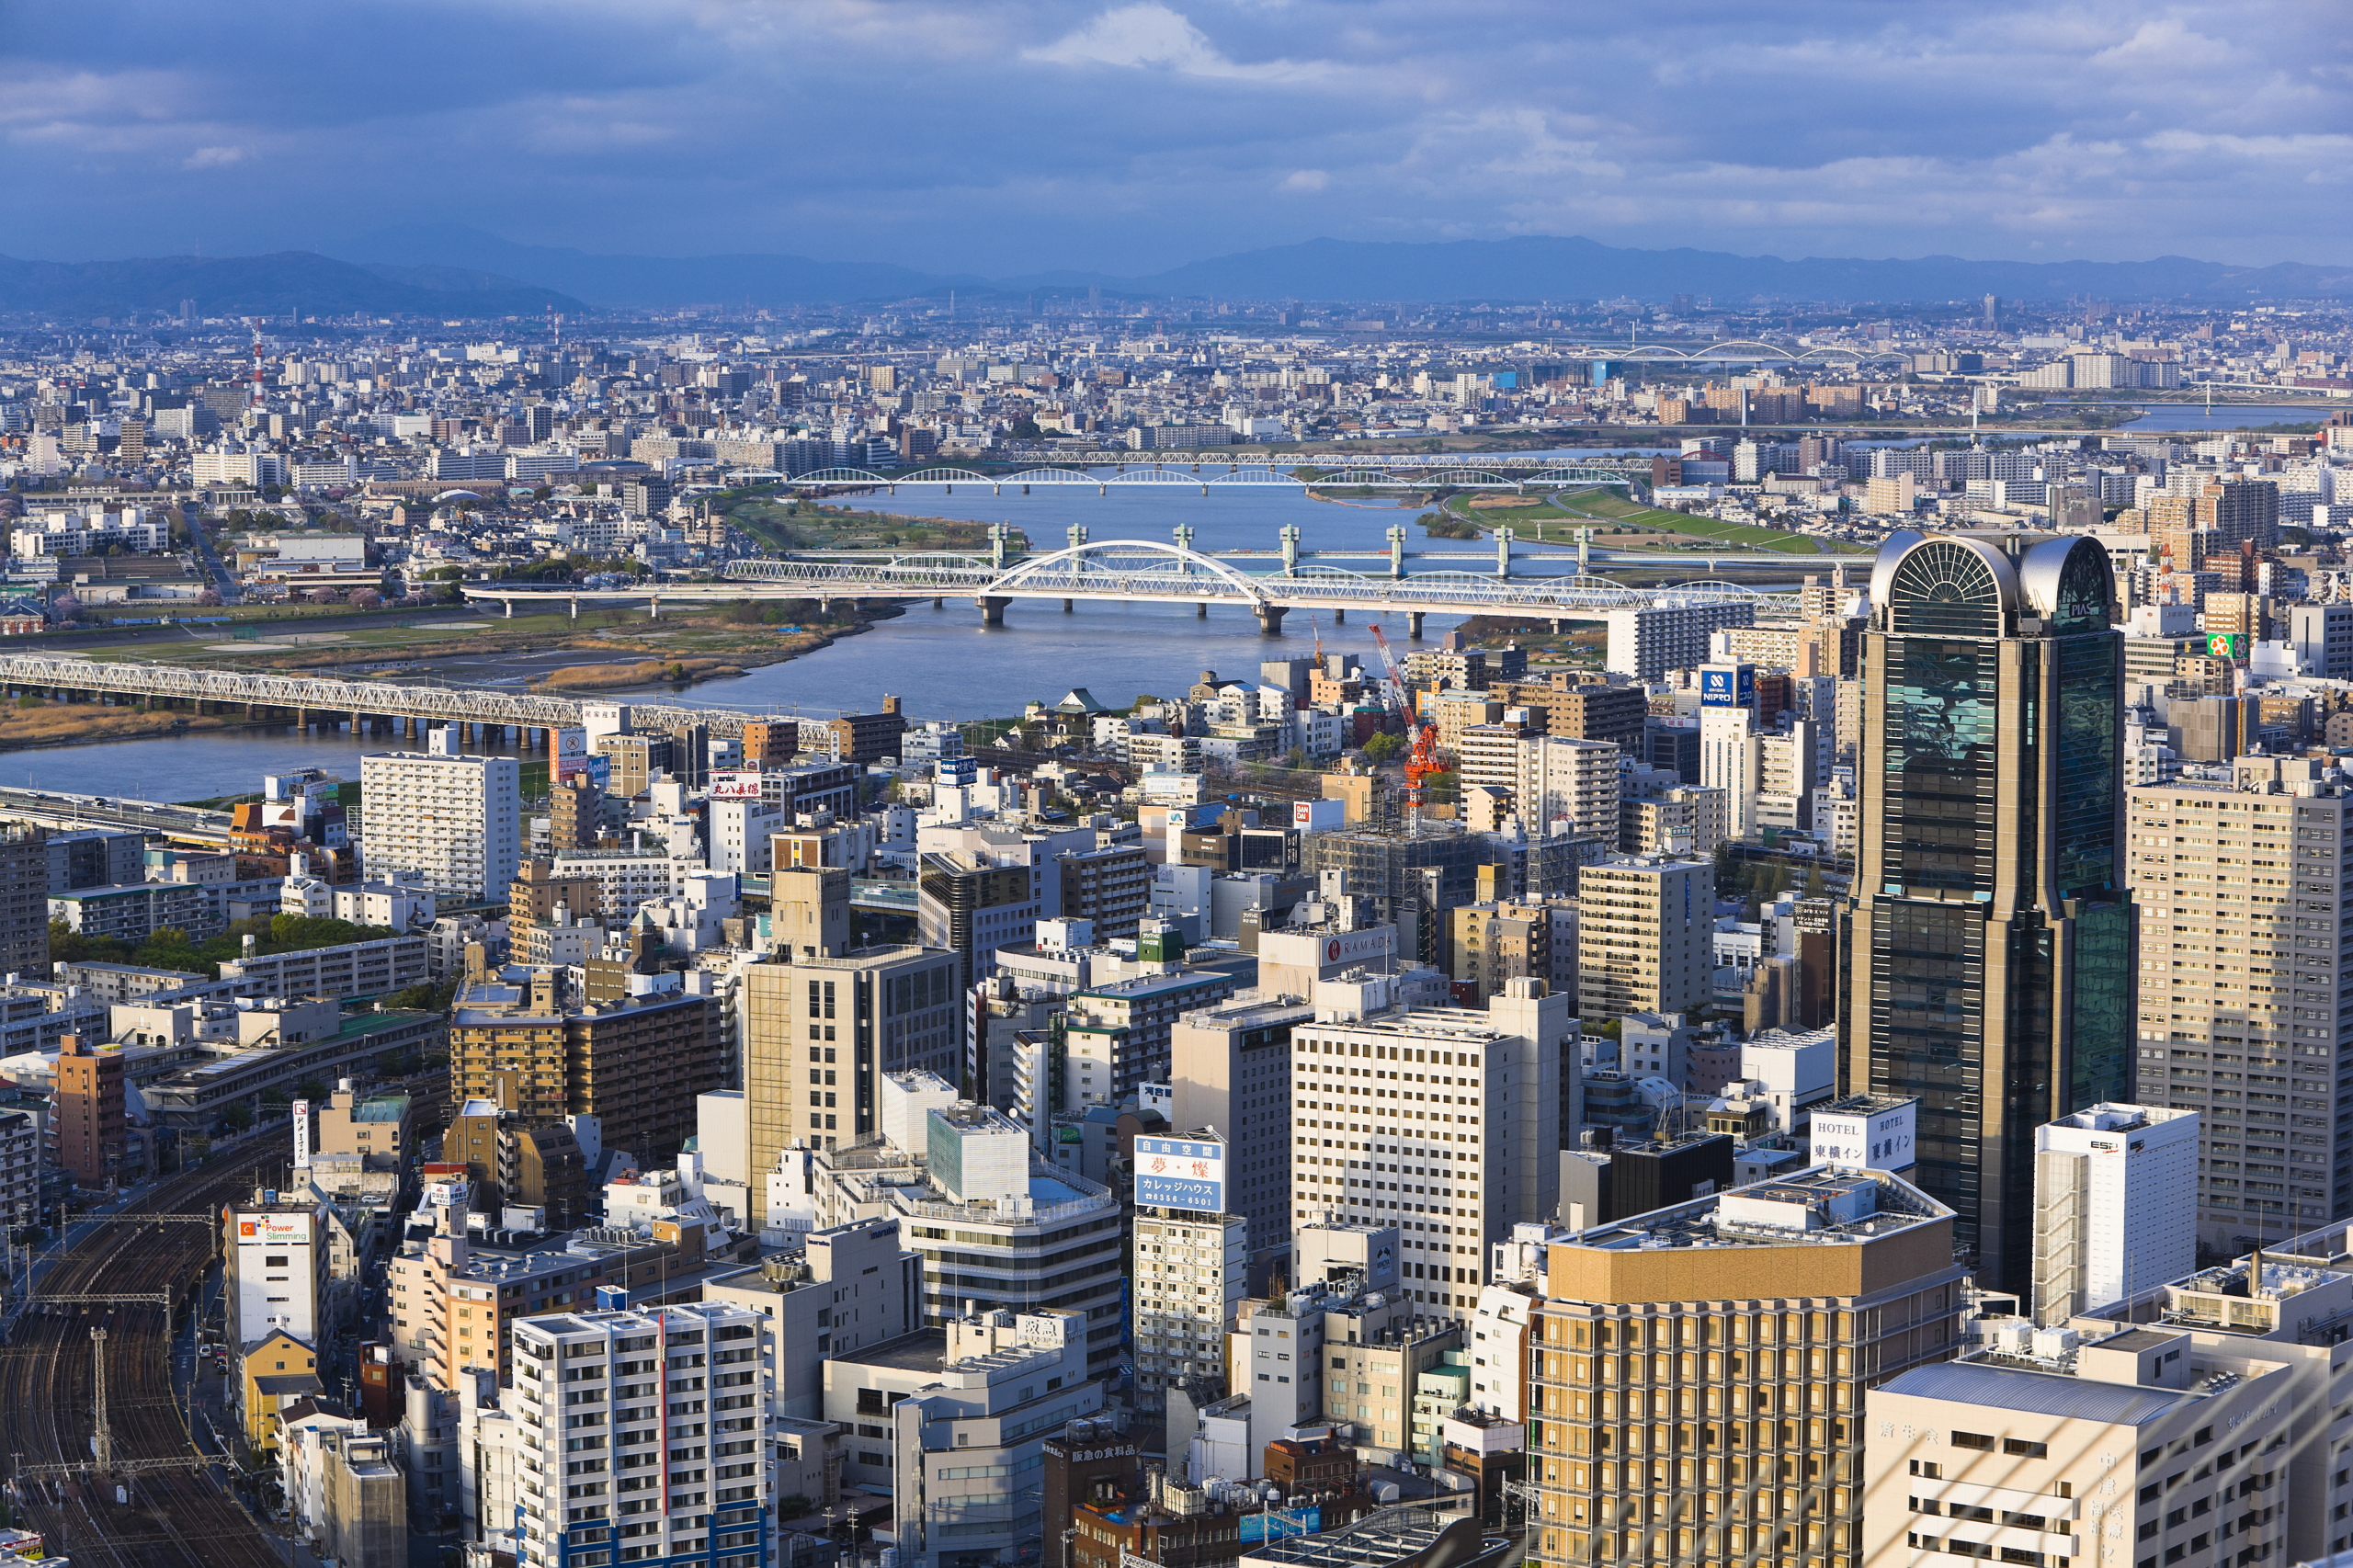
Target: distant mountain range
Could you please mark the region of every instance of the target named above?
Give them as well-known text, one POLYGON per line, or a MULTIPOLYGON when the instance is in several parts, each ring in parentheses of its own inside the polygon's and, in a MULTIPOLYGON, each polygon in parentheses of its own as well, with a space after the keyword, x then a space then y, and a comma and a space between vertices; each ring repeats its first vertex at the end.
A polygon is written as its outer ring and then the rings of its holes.
POLYGON ((370 313, 475 318, 615 309, 902 301, 961 290, 973 296, 1099 288, 1113 298, 1210 298, 1369 303, 1572 301, 1628 296, 1652 301, 1690 293, 1726 306, 1756 300, 1904 302, 1973 301, 1988 292, 2011 301, 2053 301, 2072 298, 2224 304, 2257 300, 2353 298, 2353 266, 2280 264, 2256 268, 2171 256, 2130 263, 1973 261, 1938 256, 1911 260, 1751 256, 1691 249, 1634 250, 1569 236, 1420 244, 1319 240, 1231 254, 1140 277, 1063 270, 1000 278, 923 272, 894 265, 760 254, 659 257, 527 245, 460 224, 383 229, 353 244, 361 263, 301 251, 222 259, 183 256, 81 264, 0 259, 0 312, 86 317, 176 310, 188 298, 202 315, 370 313))
POLYGON ((1580 237, 1529 236, 1494 241, 1384 243, 1323 239, 1210 258, 1143 277, 1060 269, 1003 278, 932 274, 881 263, 826 262, 789 255, 733 255, 668 258, 523 245, 464 225, 437 225, 382 230, 357 243, 356 251, 384 261, 478 267, 540 279, 601 304, 654 308, 745 301, 758 305, 894 300, 965 289, 975 293, 1099 288, 1111 294, 1352 301, 1573 301, 1619 297, 1662 301, 1685 292, 1731 304, 1763 296, 1794 301, 1970 301, 1990 291, 2005 299, 2045 301, 2087 296, 2117 301, 2182 300, 2215 303, 2257 299, 2353 297, 2353 267, 2282 264, 2257 269, 2171 256, 2132 263, 1973 261, 1944 256, 1903 260, 1750 256, 1691 249, 1643 250, 1615 247, 1580 237))
POLYGON ((361 266, 311 252, 284 252, 262 256, 218 258, 180 256, 81 263, 29 261, 0 256, 0 312, 85 318, 178 310, 183 301, 193 300, 198 315, 412 314, 470 317, 538 314, 551 305, 560 312, 583 312, 589 308, 576 298, 493 272, 446 266, 361 266))

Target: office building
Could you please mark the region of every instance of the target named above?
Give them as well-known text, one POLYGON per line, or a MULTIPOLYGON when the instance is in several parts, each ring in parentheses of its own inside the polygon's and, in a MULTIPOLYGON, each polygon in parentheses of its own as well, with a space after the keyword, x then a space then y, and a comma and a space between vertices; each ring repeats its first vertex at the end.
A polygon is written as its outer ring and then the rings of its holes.
POLYGON ((1554 737, 1608 743, 1632 756, 1642 752, 1648 716, 1646 693, 1641 687, 1579 682, 1567 674, 1557 674, 1545 683, 1520 682, 1492 688, 1492 694, 1505 701, 1507 708, 1525 707, 1541 714, 1541 732, 1554 737))
POLYGON ((1139 942, 1138 958, 1145 967, 1161 970, 1088 987, 1070 994, 1060 1028, 1064 1081, 1058 1086, 1060 1108, 1074 1115, 1089 1105, 1117 1106, 1137 1096, 1142 1085, 1170 1082, 1173 1029, 1180 1016, 1223 1003, 1236 990, 1235 976, 1223 971, 1179 968, 1185 947, 1173 931, 1163 929, 1139 942))
POLYGON ((1863 1568, 1863 1548, 1866 1389, 1918 1363, 1950 1357, 1966 1271, 1952 1260, 1950 1210, 1893 1176, 1816 1167, 1551 1240, 1529 1359, 1529 1463, 1538 1491, 1529 1562, 1553 1568, 1604 1562, 1863 1568))
POLYGON ((1417 825, 1398 833, 1353 827, 1313 835, 1302 844, 1301 871, 1320 879, 1331 871, 1342 874, 1342 892, 1370 901, 1372 922, 1394 926, 1401 954, 1436 966, 1443 961, 1446 931, 1445 910, 1476 897, 1476 868, 1497 858, 1488 840, 1449 822, 1425 817, 1417 825))
POLYGON ((365 864, 369 876, 385 881, 409 872, 438 894, 469 902, 494 902, 504 896, 520 864, 522 848, 518 765, 515 757, 465 756, 455 753, 451 729, 434 731, 430 753, 369 754, 361 758, 365 864))
POLYGON ((1860 844, 1838 949, 1848 956, 1840 1006, 1841 1092, 1920 1097, 1920 1187, 1956 1211, 1955 1233, 1987 1285, 2018 1293, 2031 1282, 2034 1129, 2076 1108, 2125 1097, 2130 1080, 2134 914, 2123 892, 2120 662, 2108 552, 2091 538, 1957 534, 1921 538, 1904 531, 1884 544, 1874 566, 1859 768, 1860 844))
POLYGON ((723 1568, 763 1568, 769 1559, 768 1420, 765 1392, 774 1344, 760 1315, 739 1306, 703 1302, 632 1311, 604 1308, 527 1317, 513 1326, 515 1381, 507 1395, 518 1418, 522 1470, 539 1483, 516 1488, 516 1558, 519 1568, 556 1568, 602 1555, 607 1562, 691 1558, 723 1568), (678 1403, 699 1405, 692 1420, 676 1420, 678 1403), (585 1431, 600 1441, 591 1449, 580 1434, 585 1431))
POLYGON ((1635 1012, 1678 1013, 1705 1004, 1712 994, 1714 869, 1711 862, 1649 857, 1617 857, 1583 869, 1579 875, 1576 950, 1578 1006, 1584 1016, 1602 1020, 1635 1012))
POLYGON ((2101 1103, 2038 1129, 2032 1309, 2038 1324, 2063 1326, 2071 1317, 2143 1294, 2151 1286, 2188 1276, 2196 1268, 2199 1112, 2101 1103))
POLYGON ((908 1568, 949 1568, 1035 1558, 1041 1540, 1043 1448, 1073 1421, 1089 1419, 1104 1407, 1102 1386, 1090 1373, 1084 1350, 1088 1323, 1081 1312, 1050 1309, 1023 1312, 984 1310, 957 1313, 942 1326, 826 1362, 825 1417, 847 1432, 845 1482, 892 1495, 897 1562, 908 1568))
POLYGON ((1029 1129, 987 1107, 958 1099, 954 1086, 930 1074, 910 1073, 883 1079, 883 1136, 853 1147, 790 1152, 789 1168, 771 1184, 769 1224, 802 1217, 814 1229, 895 1216, 905 1245, 923 1256, 923 1323, 937 1330, 977 1306, 1029 1312, 1060 1305, 1086 1316, 1088 1365, 1096 1375, 1108 1374, 1121 1356, 1125 1290, 1122 1205, 1107 1187, 1035 1159, 1029 1129))
POLYGON ((1549 996, 1539 981, 1514 980, 1483 1009, 1380 1010, 1382 984, 1320 988, 1318 1021, 1293 1028, 1291 1098, 1294 1124, 1293 1226, 1322 1221, 1396 1226, 1400 1233, 1399 1281, 1408 1299, 1436 1317, 1467 1319, 1483 1278, 1486 1251, 1520 1217, 1552 1213, 1557 1199, 1561 1132, 1576 1117, 1574 1083, 1563 1079, 1563 1060, 1576 1026, 1565 997, 1549 996), (1342 1006, 1341 994, 1354 990, 1363 1001, 1342 1006))
POLYGON ((1270 996, 1262 991, 1257 998, 1233 1000, 1179 1015, 1170 1028, 1172 1125, 1216 1129, 1226 1140, 1226 1208, 1246 1220, 1254 1264, 1261 1272, 1287 1250, 1291 1231, 1292 1131, 1290 1057, 1293 1032, 1314 1017, 1313 1006, 1279 992, 1270 996))
POLYGON ((284 1333, 315 1348, 326 1325, 323 1312, 329 1271, 328 1210, 314 1201, 264 1202, 258 1191, 252 1202, 230 1205, 225 1212, 224 1281, 226 1335, 233 1346, 252 1346, 274 1333, 284 1333))
POLYGON ((1728 796, 1724 790, 1688 785, 1669 788, 1654 797, 1627 801, 1622 809, 1620 847, 1632 855, 1677 858, 1711 858, 1730 836, 1728 796))
POLYGON ((1655 604, 1645 608, 1608 611, 1606 617, 1608 631, 1605 668, 1640 682, 1654 681, 1671 670, 1695 667, 1710 658, 1711 636, 1721 629, 1754 624, 1754 606, 1746 602, 1698 601, 1681 604, 1655 604))
POLYGON ((1470 1006, 1482 1007, 1513 978, 1534 977, 1554 991, 1557 967, 1553 946, 1556 907, 1542 901, 1526 903, 1505 900, 1465 904, 1448 912, 1450 928, 1448 975, 1469 992, 1462 999, 1470 1006))
POLYGON ((2347 903, 2341 870, 2353 847, 2353 791, 2313 760, 2255 756, 2235 759, 2230 781, 2183 778, 2128 791, 2131 893, 2140 912, 2137 1098, 2143 1105, 2199 1111, 2199 1236, 2206 1244, 2235 1253, 2353 1210, 2353 1145, 2337 1134, 2340 1117, 2353 1108, 2353 1085, 2341 1085, 2336 1066, 2353 1040, 2353 975, 2343 971, 2331 933, 2347 903))
POLYGON ((896 1218, 882 1218, 801 1233, 798 1251, 770 1257, 756 1267, 710 1280, 702 1287, 703 1301, 744 1307, 766 1317, 775 1347, 772 1411, 784 1418, 813 1421, 823 1419, 824 1361, 922 1330, 922 1258, 904 1246, 896 1218))
POLYGON ((2295 1463, 2299 1346, 2245 1343, 2170 1325, 2126 1327, 2093 1339, 2056 1328, 1938 1366, 1915 1368, 1870 1392, 1859 1562, 1937 1562, 1949 1557, 2091 1564, 2155 1562, 2187 1568, 2295 1561, 2291 1539, 2316 1541, 2341 1526, 2318 1498, 2328 1460, 2307 1440, 2308 1462, 2295 1463))
POLYGON ((2295 604, 2287 608, 2288 640, 2293 648, 2298 674, 2331 679, 2353 680, 2353 603, 2295 604))
POLYGON ((881 699, 881 711, 873 714, 842 715, 827 723, 831 755, 839 762, 862 766, 896 756, 906 724, 898 697, 886 694, 881 699))
POLYGON ((841 1149, 881 1133, 880 1084, 890 1074, 929 1071, 952 1083, 961 1078, 962 1029, 955 954, 915 946, 884 946, 833 954, 803 954, 792 962, 748 965, 743 970, 745 1076, 750 1127, 747 1163, 756 1222, 766 1223, 763 1185, 780 1151, 800 1144, 841 1149))
POLYGON ((549 844, 552 850, 587 850, 595 847, 603 833, 603 791, 585 772, 576 773, 554 786, 551 795, 549 844))

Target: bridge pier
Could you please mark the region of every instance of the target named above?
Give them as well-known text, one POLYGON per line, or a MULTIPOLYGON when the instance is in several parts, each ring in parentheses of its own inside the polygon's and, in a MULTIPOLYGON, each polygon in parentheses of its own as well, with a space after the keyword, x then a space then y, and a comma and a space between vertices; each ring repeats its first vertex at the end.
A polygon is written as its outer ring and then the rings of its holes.
POLYGON ((1558 618, 1554 618, 1550 620, 1551 634, 1557 636, 1562 634, 1565 624, 1563 620, 1558 618))
POLYGON ((1063 612, 1066 614, 1074 613, 1074 600, 1066 597, 1063 601, 1063 612))
POLYGON ((983 596, 976 598, 975 602, 982 611, 983 626, 1003 626, 1006 608, 1009 602, 1008 597, 983 596))
POLYGON ((1336 625, 1343 625, 1347 623, 1346 610, 1343 608, 1334 610, 1334 619, 1336 625))
POLYGON ((1424 612, 1407 612, 1408 632, 1409 640, 1419 641, 1423 638, 1424 612))
POLYGON ((1282 621, 1287 612, 1287 607, 1261 605, 1256 610, 1262 637, 1278 637, 1281 635, 1282 621))
POLYGON ((503 601, 504 618, 512 619, 514 615, 514 603, 511 597, 503 601))
POLYGON ((1197 603, 1196 610, 1197 614, 1197 619, 1205 620, 1208 616, 1208 605, 1205 600, 1197 603))
POLYGON ((569 600, 570 619, 575 622, 579 618, 580 611, 578 597, 574 597, 569 600))

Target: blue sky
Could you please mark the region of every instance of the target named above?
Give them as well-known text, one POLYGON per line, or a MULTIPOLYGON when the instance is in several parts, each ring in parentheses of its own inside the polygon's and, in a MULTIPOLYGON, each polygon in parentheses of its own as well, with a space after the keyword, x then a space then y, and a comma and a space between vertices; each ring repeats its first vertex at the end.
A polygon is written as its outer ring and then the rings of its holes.
POLYGON ((765 250, 998 275, 1062 266, 1142 274, 1207 256, 1318 236, 1410 241, 1574 233, 1618 244, 1828 256, 2129 259, 2170 253, 2247 264, 2353 260, 2353 30, 2341 0, 2236 0, 2232 4, 1659 0, 1639 5, 1490 0, 243 0, 232 6, 155 0, 0 1, 0 120, 12 186, 0 253, 60 259, 307 247, 358 256, 357 236, 395 222, 465 222, 525 242, 662 256, 765 250))

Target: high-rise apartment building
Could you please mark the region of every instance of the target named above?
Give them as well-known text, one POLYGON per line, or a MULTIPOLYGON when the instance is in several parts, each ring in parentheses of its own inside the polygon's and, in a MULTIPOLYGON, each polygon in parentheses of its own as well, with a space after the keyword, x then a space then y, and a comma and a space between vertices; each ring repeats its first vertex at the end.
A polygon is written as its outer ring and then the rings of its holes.
POLYGON ((1583 1015, 1601 1020, 1634 1012, 1677 1013, 1704 1004, 1712 994, 1714 869, 1711 862, 1651 857, 1620 857, 1580 869, 1576 947, 1578 1007, 1583 1015))
POLYGON ((2140 915, 2137 1097, 2143 1104, 2200 1111, 2199 1236, 2209 1245, 2237 1251, 2353 1211, 2353 1143, 2338 1135, 2341 1116, 2353 1108, 2353 1084, 2341 1084, 2336 1066, 2353 1039, 2353 974, 2340 959, 2335 934, 2348 904, 2344 878, 2353 857, 2353 792, 2308 758, 2237 757, 2230 782, 2186 778, 2129 790, 2130 882, 2140 915))
MULTIPOLYGON (((725 1086, 724 1044, 711 998, 670 985, 598 1002, 577 996, 562 971, 541 969, 484 978, 460 986, 449 1034, 453 1101, 488 1100, 532 1127, 583 1115, 598 1118, 606 1147, 626 1149, 642 1160, 657 1159, 696 1134, 696 1096, 725 1086)), ((676 983, 676 975, 633 977, 676 983)))
POLYGON ((122 1052, 68 1034, 62 1038, 55 1074, 56 1163, 85 1188, 103 1188, 130 1176, 122 1052))
MULTIPOLYGON (((51 883, 52 855, 43 831, 22 824, 0 825, 0 972, 46 978, 50 971, 49 912, 47 898, 51 883)), ((108 882, 137 880, 140 873, 134 870, 128 876, 108 876, 108 882)))
POLYGON ((2191 1273, 2197 1260, 2198 1112, 2102 1103, 2038 1129, 2033 1313, 2040 1324, 2062 1325, 2077 1314, 2112 1304, 2191 1273))
POLYGON ((1291 1062, 1295 1157, 1293 1221, 1393 1225, 1401 1232, 1400 1288, 1431 1315, 1466 1320, 1477 1302, 1488 1245, 1504 1239, 1515 1220, 1551 1213, 1558 1199, 1561 1135, 1576 1115, 1574 1079, 1563 1072, 1576 1024, 1566 998, 1547 995, 1542 982, 1516 979, 1483 1009, 1340 1010, 1293 1029, 1291 1062))
POLYGON ((1918 1184, 1956 1212, 1955 1232, 1987 1286, 2022 1292, 2030 1282, 2035 1128, 2079 1108, 2125 1097, 2130 1080, 2134 912, 2123 894, 2120 656, 2108 552, 2090 538, 1956 534, 1925 538, 1904 530, 1884 544, 1874 566, 1859 766, 1859 857, 1842 935, 1841 1091, 1920 1097, 1918 1184))
POLYGON ((1507 781, 1514 791, 1516 811, 1530 835, 1545 835, 1555 822, 1566 821, 1574 833, 1596 834, 1613 845, 1620 833, 1620 748, 1608 743, 1540 734, 1525 736, 1518 742, 1516 776, 1507 781))
POLYGON ((1252 1248, 1245 1218, 1226 1210, 1228 1145, 1204 1131, 1174 1136, 1139 1136, 1135 1141, 1135 1213, 1131 1312, 1139 1403, 1147 1410, 1167 1409, 1169 1391, 1184 1388, 1195 1405, 1225 1396, 1225 1335, 1247 1290, 1252 1248))
POLYGON ((1529 1460, 1538 1494, 1529 1561, 1551 1568, 1603 1563, 1746 1564, 1750 1568, 1863 1568, 1865 1390, 1911 1366, 1951 1356, 1965 1273, 1951 1256, 1952 1212, 1889 1173, 1817 1166, 1551 1240, 1529 1354, 1529 1460))
POLYGON ((365 867, 370 877, 390 881, 397 873, 414 873, 435 892, 473 901, 494 901, 505 893, 520 863, 522 847, 518 764, 514 757, 466 756, 455 753, 452 729, 434 731, 429 753, 371 754, 361 757, 365 867))
POLYGON ((1643 682, 1656 680, 1669 670, 1694 667, 1709 658, 1711 635, 1720 629, 1753 625, 1754 606, 1746 602, 1696 601, 1683 604, 1658 603, 1645 608, 1608 612, 1607 670, 1643 682))
POLYGON ((693 1303, 643 1311, 593 1310, 524 1318, 512 1330, 515 1380, 511 1393, 525 1483, 515 1490, 517 1563, 543 1568, 593 1561, 666 1562, 688 1557, 721 1568, 761 1568, 768 1561, 767 1413, 764 1386, 769 1378, 773 1339, 759 1313, 733 1304, 693 1303))

